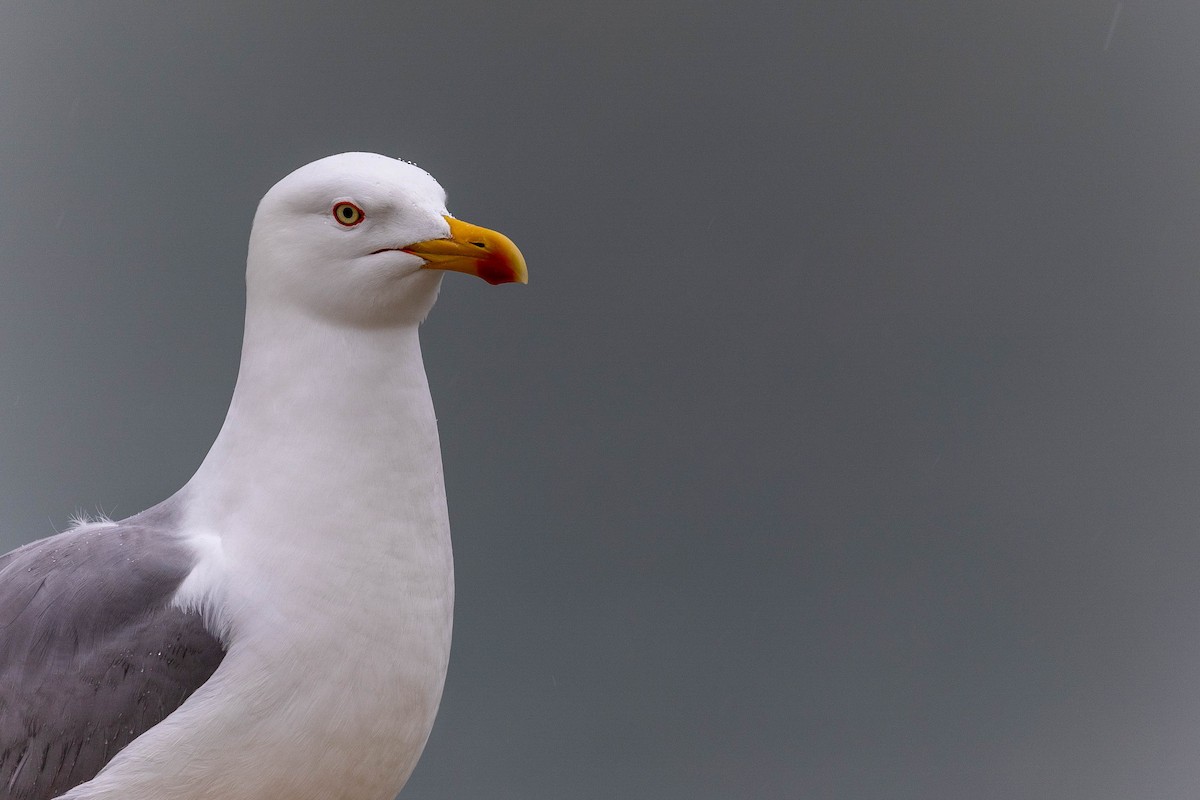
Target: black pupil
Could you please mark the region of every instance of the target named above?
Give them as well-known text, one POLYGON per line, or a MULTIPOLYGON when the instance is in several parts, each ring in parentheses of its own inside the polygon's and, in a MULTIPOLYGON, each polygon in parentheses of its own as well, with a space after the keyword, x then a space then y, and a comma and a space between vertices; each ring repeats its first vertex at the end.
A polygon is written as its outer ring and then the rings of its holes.
POLYGON ((342 214, 344 218, 349 219, 353 216, 353 211, 350 207, 346 206, 342 210, 342 214))

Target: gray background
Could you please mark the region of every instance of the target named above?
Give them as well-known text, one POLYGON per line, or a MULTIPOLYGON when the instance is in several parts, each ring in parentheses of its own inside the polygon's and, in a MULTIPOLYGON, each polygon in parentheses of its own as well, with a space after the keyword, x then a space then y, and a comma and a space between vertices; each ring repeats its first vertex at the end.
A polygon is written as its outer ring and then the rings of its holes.
POLYGON ((291 168, 333 152, 362 148, 413 159, 442 180, 458 216, 509 233, 528 255, 531 285, 499 288, 450 275, 423 338, 442 429, 460 585, 455 649, 442 715, 405 798, 1088 798, 1197 798, 1200 782, 1200 3, 1187 2, 509 2, 497 4, 0 3, 0 526, 6 547, 55 532, 76 509, 127 516, 169 495, 191 475, 221 424, 239 360, 245 241, 257 198, 291 168))

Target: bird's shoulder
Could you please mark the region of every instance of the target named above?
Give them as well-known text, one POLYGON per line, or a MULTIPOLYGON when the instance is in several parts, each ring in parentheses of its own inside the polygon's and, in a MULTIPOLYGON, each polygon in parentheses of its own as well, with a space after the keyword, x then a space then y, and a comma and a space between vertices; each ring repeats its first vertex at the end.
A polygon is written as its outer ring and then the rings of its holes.
POLYGON ((174 607, 172 599, 196 559, 177 531, 178 509, 170 501, 123 521, 87 524, 0 556, 0 742, 0 783, 14 800, 41 800, 54 797, 95 775, 121 748, 167 716, 212 675, 225 654, 221 642, 207 631, 200 616, 174 607))

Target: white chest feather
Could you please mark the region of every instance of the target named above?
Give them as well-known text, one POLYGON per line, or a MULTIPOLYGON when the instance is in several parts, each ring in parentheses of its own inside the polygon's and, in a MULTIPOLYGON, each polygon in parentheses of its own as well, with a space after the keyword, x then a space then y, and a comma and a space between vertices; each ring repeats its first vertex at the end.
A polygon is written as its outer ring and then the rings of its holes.
POLYGON ((429 734, 439 704, 449 656, 453 602, 452 558, 438 439, 414 328, 400 332, 354 332, 353 348, 336 332, 274 353, 250 346, 255 331, 248 327, 242 371, 226 425, 200 470, 184 492, 186 533, 197 549, 198 564, 175 600, 181 607, 201 610, 229 649, 217 673, 176 711, 121 752, 97 778, 65 796, 75 800, 391 800, 412 771, 429 734), (254 361, 269 357, 262 371, 254 361))

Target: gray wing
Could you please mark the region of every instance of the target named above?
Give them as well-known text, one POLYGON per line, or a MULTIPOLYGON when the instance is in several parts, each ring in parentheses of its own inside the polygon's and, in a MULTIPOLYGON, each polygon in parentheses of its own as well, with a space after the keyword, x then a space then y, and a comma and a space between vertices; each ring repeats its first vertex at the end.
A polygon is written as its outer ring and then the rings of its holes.
POLYGON ((0 556, 0 797, 16 800, 49 800, 92 778, 119 750, 170 714, 211 676, 224 656, 223 645, 206 630, 199 616, 170 607, 171 598, 194 563, 189 551, 174 534, 173 502, 169 502, 112 526, 87 526, 46 539, 0 556))

